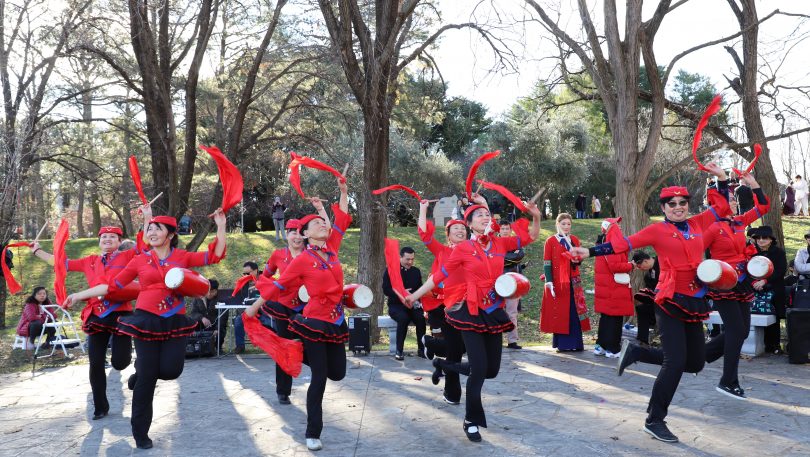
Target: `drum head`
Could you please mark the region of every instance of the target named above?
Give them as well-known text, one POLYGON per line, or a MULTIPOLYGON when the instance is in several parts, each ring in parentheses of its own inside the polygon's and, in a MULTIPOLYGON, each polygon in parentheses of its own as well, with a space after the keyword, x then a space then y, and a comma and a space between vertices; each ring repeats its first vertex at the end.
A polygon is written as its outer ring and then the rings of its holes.
POLYGON ((299 289, 298 292, 298 297, 301 302, 308 302, 310 298, 310 297, 307 290, 305 286, 302 285, 299 289))
POLYGON ((705 260, 699 264, 697 271, 697 275, 699 279, 705 283, 709 283, 710 284, 717 281, 721 277, 722 271, 722 267, 720 263, 714 260, 708 259, 710 260, 705 260))
POLYGON ((368 287, 364 285, 359 285, 354 292, 353 296, 353 301, 355 305, 359 308, 367 308, 372 304, 373 300, 373 294, 372 290, 368 287))
POLYGON ((516 292, 517 288, 517 282, 515 278, 508 274, 503 274, 496 279, 495 286, 495 290, 498 295, 502 297, 510 297, 516 292))
POLYGON ((762 256, 753 256, 747 265, 747 270, 752 276, 757 278, 761 278, 767 275, 772 267, 771 266, 771 262, 766 258, 762 256))
POLYGON ((181 286, 184 279, 184 272, 182 268, 174 267, 168 271, 165 277, 164 281, 166 286, 171 289, 175 289, 181 286))

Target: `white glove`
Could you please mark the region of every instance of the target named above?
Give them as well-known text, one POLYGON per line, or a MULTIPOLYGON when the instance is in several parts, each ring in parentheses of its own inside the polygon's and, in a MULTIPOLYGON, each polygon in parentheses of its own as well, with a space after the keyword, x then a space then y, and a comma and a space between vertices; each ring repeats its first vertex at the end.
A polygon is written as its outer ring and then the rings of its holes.
POLYGON ((552 297, 556 298, 555 290, 554 289, 553 282, 546 282, 544 286, 550 291, 552 297))
POLYGON ((604 234, 605 233, 606 233, 609 228, 611 224, 611 222, 606 220, 603 220, 601 223, 601 228, 604 234))

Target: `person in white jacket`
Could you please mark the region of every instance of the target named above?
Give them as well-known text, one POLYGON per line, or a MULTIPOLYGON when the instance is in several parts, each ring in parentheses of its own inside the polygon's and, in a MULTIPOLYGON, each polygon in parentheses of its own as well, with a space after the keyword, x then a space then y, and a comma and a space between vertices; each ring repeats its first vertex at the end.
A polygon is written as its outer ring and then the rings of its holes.
POLYGON ((792 186, 795 193, 795 208, 794 215, 800 215, 801 212, 806 216, 808 216, 808 185, 806 181, 802 179, 802 175, 797 175, 792 186))
POLYGON ((797 251, 794 262, 794 268, 797 274, 802 275, 810 275, 810 255, 807 250, 810 250, 810 230, 804 236, 805 241, 807 242, 807 246, 802 248, 797 251))

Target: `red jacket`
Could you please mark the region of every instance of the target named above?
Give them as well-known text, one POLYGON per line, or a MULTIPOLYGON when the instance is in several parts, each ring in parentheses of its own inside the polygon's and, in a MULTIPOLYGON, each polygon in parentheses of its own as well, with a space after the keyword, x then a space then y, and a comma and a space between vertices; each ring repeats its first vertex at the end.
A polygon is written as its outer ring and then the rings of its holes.
POLYGON ((594 279, 595 285, 595 291, 594 308, 596 312, 612 316, 631 316, 635 313, 632 296, 632 290, 629 284, 620 284, 615 281, 614 274, 619 273, 630 273, 634 266, 629 262, 626 254, 614 254, 612 255, 600 256, 596 258, 594 267, 595 271, 594 279))
POLYGON ((29 324, 34 321, 40 321, 44 323, 46 318, 46 314, 43 308, 36 303, 26 302, 15 333, 20 336, 29 336, 29 324))

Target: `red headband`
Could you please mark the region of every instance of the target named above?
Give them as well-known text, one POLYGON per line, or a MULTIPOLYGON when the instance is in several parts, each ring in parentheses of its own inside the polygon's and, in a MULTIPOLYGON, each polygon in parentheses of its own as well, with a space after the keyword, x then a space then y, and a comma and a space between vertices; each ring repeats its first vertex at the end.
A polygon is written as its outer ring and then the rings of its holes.
POLYGON ((114 226, 104 226, 100 228, 100 229, 97 236, 99 236, 99 237, 103 234, 107 233, 111 233, 115 234, 119 236, 123 236, 123 232, 121 228, 114 226))
POLYGON ((686 187, 676 186, 669 186, 671 187, 666 187, 662 189, 659 197, 660 199, 669 198, 677 196, 688 198, 690 197, 689 193, 686 187))
POLYGON ((177 227, 177 223, 175 218, 170 216, 154 216, 149 222, 149 224, 158 223, 162 224, 166 226, 170 226, 176 229, 177 227))
POLYGON ((311 215, 307 215, 302 218, 298 220, 299 225, 298 230, 300 234, 306 227, 309 222, 315 219, 319 218, 323 219, 319 215, 315 214, 309 214, 311 215))
POLYGON ((478 204, 476 204, 471 206, 465 211, 464 215, 464 219, 467 220, 468 218, 475 210, 483 208, 489 210, 486 206, 478 204))
POLYGON ((450 228, 455 225, 462 225, 466 227, 466 223, 462 220, 456 219, 452 219, 447 222, 445 228, 448 232, 450 228))
POLYGON ((297 230, 299 229, 301 225, 299 220, 297 219, 291 219, 287 221, 285 226, 285 230, 297 230))

